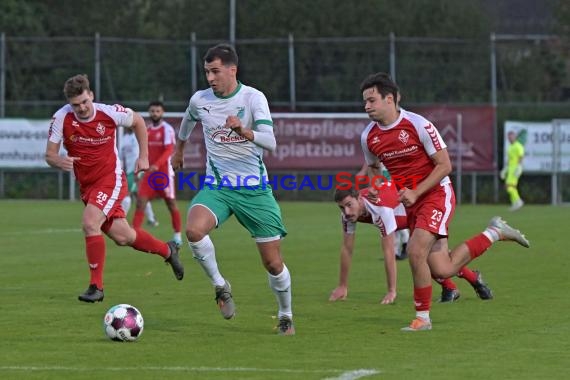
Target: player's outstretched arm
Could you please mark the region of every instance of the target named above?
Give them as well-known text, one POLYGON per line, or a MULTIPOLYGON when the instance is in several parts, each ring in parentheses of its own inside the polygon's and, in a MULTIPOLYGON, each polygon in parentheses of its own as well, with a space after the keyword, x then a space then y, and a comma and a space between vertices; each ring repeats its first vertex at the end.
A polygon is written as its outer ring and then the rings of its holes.
POLYGON ((348 293, 348 280, 352 257, 355 237, 354 238, 354 234, 343 233, 343 244, 341 248, 340 259, 340 268, 339 281, 338 285, 332 292, 329 298, 329 301, 346 300, 348 293))
POLYGON ((397 275, 397 271, 394 247, 394 231, 388 235, 381 238, 381 243, 383 251, 384 257, 384 264, 386 273, 387 287, 388 291, 381 301, 381 304, 391 304, 395 302, 397 295, 396 291, 397 275))

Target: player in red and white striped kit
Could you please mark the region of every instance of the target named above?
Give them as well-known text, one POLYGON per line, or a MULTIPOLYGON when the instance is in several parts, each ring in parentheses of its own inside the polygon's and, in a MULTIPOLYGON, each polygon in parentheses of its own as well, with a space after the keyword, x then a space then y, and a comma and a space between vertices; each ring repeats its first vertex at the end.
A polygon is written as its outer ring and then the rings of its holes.
POLYGON ((137 203, 136 209, 133 220, 133 227, 138 228, 142 225, 145 208, 148 202, 156 197, 160 197, 164 199, 170 213, 172 225, 174 232, 173 240, 180 246, 182 245, 181 234, 181 219, 179 210, 176 205, 174 171, 170 163, 170 157, 174 151, 175 141, 175 132, 173 127, 163 119, 164 109, 163 103, 159 101, 154 101, 150 103, 148 108, 151 121, 147 128, 148 135, 149 169, 139 183, 137 203))
MULTIPOLYGON (((529 242, 520 231, 513 229, 499 217, 492 218, 487 228, 481 233, 451 250, 447 260, 436 266, 429 267, 427 259, 430 252, 448 252, 448 227, 455 209, 455 196, 448 176, 452 169, 446 146, 435 126, 423 117, 397 107, 399 88, 385 72, 369 75, 360 86, 363 97, 365 110, 372 121, 363 132, 361 136, 361 143, 371 177, 379 175, 379 163, 383 164, 392 176, 392 180, 398 189, 399 199, 406 209, 411 235, 407 248, 414 284, 414 302, 416 310, 416 318, 403 331, 430 330, 432 326, 429 314, 432 294, 431 275, 443 278, 448 278, 457 274, 461 267, 482 254, 495 242, 501 240, 515 241, 524 247, 529 247, 529 242)), ((377 195, 371 187, 369 194, 372 200, 377 195)))
POLYGON ((118 105, 107 105, 93 102, 94 96, 89 86, 89 81, 86 75, 76 75, 66 80, 63 91, 68 104, 59 109, 54 115, 50 126, 46 152, 46 162, 51 166, 67 171, 73 171, 80 187, 81 198, 85 205, 82 218, 82 225, 85 238, 87 260, 90 268, 90 283, 88 289, 78 297, 81 302, 98 302, 103 300, 103 274, 106 250, 103 232, 118 245, 128 245, 139 251, 160 255, 170 264, 177 279, 182 280, 184 269, 179 259, 178 246, 173 242, 161 242, 142 229, 133 229, 126 220, 121 204, 122 199, 127 193, 127 183, 118 154, 116 143, 116 131, 119 126, 132 127, 139 143, 140 152, 136 165, 136 172, 148 169, 147 131, 143 118, 132 110, 118 105), (60 156, 59 153, 62 142, 67 151, 67 156, 60 156))
MULTIPOLYGON (((343 243, 341 249, 339 283, 330 296, 329 301, 344 300, 348 294, 348 278, 352 257, 357 223, 371 224, 379 228, 384 259, 388 292, 381 301, 382 304, 390 304, 396 301, 396 284, 397 270, 395 256, 394 232, 408 229, 407 213, 403 204, 399 202, 396 188, 389 182, 384 182, 378 189, 378 195, 376 200, 372 201, 368 199, 369 187, 358 191, 354 186, 347 189, 337 187, 334 194, 335 201, 341 210, 341 221, 343 229, 343 243)), ((480 273, 464 267, 458 272, 458 276, 468 281, 480 298, 485 300, 493 298, 491 289, 484 282, 480 273)), ((442 296, 439 302, 453 302, 459 298, 459 292, 455 283, 450 279, 433 278, 442 286, 442 296)), ((437 261, 446 260, 446 257, 440 257, 442 253, 446 256, 445 252, 433 252, 428 257, 429 266, 437 265, 437 261)))

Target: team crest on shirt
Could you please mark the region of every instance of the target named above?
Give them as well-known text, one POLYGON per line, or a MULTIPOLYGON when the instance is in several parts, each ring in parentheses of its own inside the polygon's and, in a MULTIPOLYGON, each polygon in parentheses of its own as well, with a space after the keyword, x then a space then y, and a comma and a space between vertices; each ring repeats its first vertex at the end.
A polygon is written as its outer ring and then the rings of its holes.
POLYGON ((75 120, 72 121, 72 126, 76 128, 79 127, 79 123, 75 120))
POLYGON ((374 136, 371 142, 371 144, 375 144, 380 142, 380 140, 378 136, 374 136))
POLYGON ((98 123, 96 128, 96 132, 99 133, 102 137, 105 133, 105 126, 100 123, 98 123))
POLYGON ((242 118, 244 117, 245 111, 245 107, 237 107, 237 112, 236 116, 241 119, 242 118))
POLYGON ((399 134, 398 138, 403 144, 407 145, 407 143, 409 139, 409 135, 405 130, 401 130, 399 134))

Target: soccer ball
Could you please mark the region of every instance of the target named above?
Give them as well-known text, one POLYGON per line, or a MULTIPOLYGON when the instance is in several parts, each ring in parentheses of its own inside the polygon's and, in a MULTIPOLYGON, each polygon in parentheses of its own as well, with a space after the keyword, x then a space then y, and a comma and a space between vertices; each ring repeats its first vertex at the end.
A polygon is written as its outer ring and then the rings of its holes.
POLYGON ((142 315, 138 309, 131 305, 127 304, 119 304, 110 308, 105 315, 103 325, 105 333, 111 340, 118 341, 135 341, 140 337, 143 331, 144 321, 142 315))

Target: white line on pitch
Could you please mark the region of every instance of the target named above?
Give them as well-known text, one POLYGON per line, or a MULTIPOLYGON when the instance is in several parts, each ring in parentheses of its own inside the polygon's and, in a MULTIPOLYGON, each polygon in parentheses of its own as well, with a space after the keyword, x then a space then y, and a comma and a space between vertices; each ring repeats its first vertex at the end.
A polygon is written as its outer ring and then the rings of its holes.
POLYGON ((22 235, 43 234, 67 233, 69 233, 73 232, 74 233, 81 232, 81 229, 79 228, 55 229, 49 228, 48 229, 36 230, 18 231, 10 232, 6 232, 0 233, 0 236, 15 236, 22 235))
POLYGON ((373 375, 381 373, 377 370, 371 369, 358 369, 360 370, 355 370, 342 373, 340 376, 332 378, 327 378, 323 380, 354 380, 373 375))
POLYGON ((208 372, 268 372, 313 373, 339 373, 343 371, 339 370, 313 370, 291 369, 273 369, 238 367, 231 367, 227 368, 219 367, 187 367, 183 366, 163 367, 156 366, 136 367, 98 367, 94 368, 82 367, 50 366, 1 366, 0 370, 38 371, 68 371, 72 372, 95 371, 137 371, 141 370, 160 371, 185 371, 208 372))

